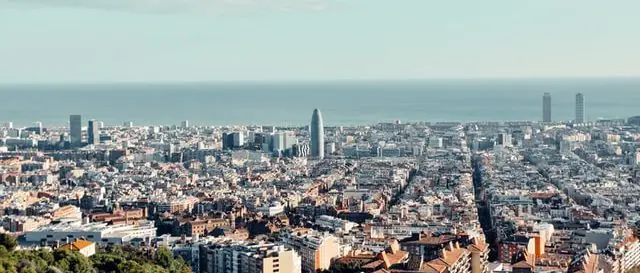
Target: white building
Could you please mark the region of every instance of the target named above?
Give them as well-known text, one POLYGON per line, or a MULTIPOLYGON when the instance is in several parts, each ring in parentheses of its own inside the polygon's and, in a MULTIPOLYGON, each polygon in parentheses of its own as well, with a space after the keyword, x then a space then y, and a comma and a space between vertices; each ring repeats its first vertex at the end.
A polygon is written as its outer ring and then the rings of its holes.
POLYGON ((272 203, 268 205, 266 204, 260 207, 256 208, 257 212, 259 212, 266 216, 274 216, 283 213, 285 208, 280 202, 272 202, 272 203))
POLYGON ((259 242, 261 243, 253 243, 226 241, 223 241, 207 245, 202 247, 200 272, 209 273, 225 273, 229 272, 240 273, 301 273, 301 258, 294 250, 278 244, 259 242))
POLYGON ((62 221, 61 223, 44 226, 29 232, 25 232, 25 241, 29 243, 45 243, 51 245, 57 243, 66 243, 71 242, 75 239, 82 239, 96 243, 100 245, 108 245, 112 244, 119 245, 125 244, 134 239, 150 240, 156 236, 156 229, 153 222, 143 222, 138 225, 131 225, 123 224, 109 225, 106 223, 92 223, 84 224, 80 221, 62 221))
POLYGON ((348 233, 348 232, 359 224, 341 219, 326 215, 322 215, 316 219, 315 224, 321 227, 332 230, 338 232, 348 233))

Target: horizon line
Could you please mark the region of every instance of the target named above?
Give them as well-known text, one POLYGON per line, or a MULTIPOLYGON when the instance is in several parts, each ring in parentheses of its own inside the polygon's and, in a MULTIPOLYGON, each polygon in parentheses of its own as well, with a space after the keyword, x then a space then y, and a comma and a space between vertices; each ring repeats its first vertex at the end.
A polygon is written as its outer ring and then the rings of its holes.
POLYGON ((554 80, 558 81, 577 80, 640 80, 640 75, 617 75, 613 76, 551 76, 517 77, 453 77, 431 78, 348 78, 326 79, 296 79, 286 80, 282 79, 242 80, 179 81, 103 81, 87 82, 81 81, 59 82, 35 82, 31 83, 27 82, 0 82, 0 86, 37 86, 100 85, 205 85, 228 84, 308 84, 345 83, 394 82, 440 82, 463 81, 535 81, 554 80))

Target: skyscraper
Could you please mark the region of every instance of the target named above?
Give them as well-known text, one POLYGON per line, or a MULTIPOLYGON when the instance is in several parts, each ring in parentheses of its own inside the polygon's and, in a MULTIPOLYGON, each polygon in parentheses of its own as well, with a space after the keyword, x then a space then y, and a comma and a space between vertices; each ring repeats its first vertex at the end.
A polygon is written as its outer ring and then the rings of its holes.
POLYGON ((575 108, 575 122, 578 123, 584 123, 585 119, 585 113, 584 115, 585 108, 584 101, 584 97, 582 93, 577 93, 576 95, 575 108))
POLYGON ((313 112, 310 129, 311 139, 311 155, 313 158, 322 159, 324 158, 324 132, 322 115, 319 109, 315 109, 313 112))
POLYGON ((97 121, 95 120, 89 120, 88 123, 87 136, 87 140, 88 144, 99 144, 100 140, 99 125, 97 121))
POLYGON ((73 146, 81 146, 82 140, 82 120, 81 115, 70 115, 70 141, 73 146))
POLYGON ((544 93, 543 100, 543 122, 551 122, 551 97, 550 93, 544 93))

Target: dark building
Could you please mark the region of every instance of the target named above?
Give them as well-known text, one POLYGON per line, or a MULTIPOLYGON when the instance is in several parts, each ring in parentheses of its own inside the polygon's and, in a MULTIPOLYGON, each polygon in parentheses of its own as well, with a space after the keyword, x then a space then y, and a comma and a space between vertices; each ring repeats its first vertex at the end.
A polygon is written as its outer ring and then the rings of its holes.
POLYGON ((70 115, 70 142, 72 146, 76 147, 81 146, 82 142, 82 120, 81 115, 70 115))

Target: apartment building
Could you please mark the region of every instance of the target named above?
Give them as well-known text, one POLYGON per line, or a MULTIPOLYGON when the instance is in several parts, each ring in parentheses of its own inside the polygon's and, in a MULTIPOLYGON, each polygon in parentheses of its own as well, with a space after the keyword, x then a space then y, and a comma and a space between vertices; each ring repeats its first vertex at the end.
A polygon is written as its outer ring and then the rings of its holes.
POLYGON ((206 246, 201 250, 200 267, 200 272, 211 273, 301 273, 301 260, 299 255, 293 250, 282 245, 262 242, 258 243, 240 243, 229 241, 215 243, 206 246))

